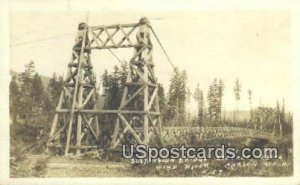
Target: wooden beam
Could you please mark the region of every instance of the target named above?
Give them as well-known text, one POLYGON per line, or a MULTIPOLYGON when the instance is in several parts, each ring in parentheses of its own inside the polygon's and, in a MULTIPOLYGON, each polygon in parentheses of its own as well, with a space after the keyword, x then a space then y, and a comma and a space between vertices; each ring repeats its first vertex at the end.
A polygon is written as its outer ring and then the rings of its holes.
POLYGON ((116 123, 112 137, 111 146, 113 148, 115 148, 115 145, 119 144, 117 142, 117 140, 120 126, 119 120, 120 121, 118 117, 116 119, 116 123))
POLYGON ((140 71, 138 70, 140 69, 136 69, 134 65, 133 67, 133 64, 130 64, 132 70, 133 68, 134 72, 135 70, 141 80, 143 81, 144 85, 148 83, 146 78, 144 76, 142 72, 140 71))
MULTIPOLYGON (((91 33, 93 37, 94 42, 95 41, 98 46, 99 47, 103 47, 104 46, 105 47, 104 43, 101 39, 96 36, 94 32, 91 32, 91 33), (102 42, 103 45, 101 45, 98 41, 98 40, 102 42)), ((92 48, 92 47, 91 46, 91 48, 92 48)))
MULTIPOLYGON (((150 111, 144 112, 146 111, 127 110, 106 110, 100 109, 96 110, 92 109, 74 109, 74 112, 77 113, 82 113, 99 114, 114 114, 118 113, 127 114, 145 114, 160 115, 160 113, 158 112, 150 111)), ((67 109, 57 109, 56 112, 61 113, 67 113, 72 111, 68 109, 67 109)))
POLYGON ((140 24, 136 23, 131 23, 133 24, 119 24, 104 26, 90 26, 91 31, 92 30, 105 29, 103 28, 109 29, 113 29, 121 26, 122 27, 126 28, 131 27, 136 27, 140 24))
MULTIPOLYGON (((149 94, 148 81, 148 77, 149 73, 148 72, 147 61, 144 62, 146 62, 144 66, 143 65, 144 72, 143 77, 146 83, 143 94, 144 94, 144 108, 143 106, 144 112, 149 112, 149 94)), ((149 121, 148 114, 145 114, 143 115, 144 119, 143 125, 144 127, 144 143, 148 144, 149 140, 149 121)))
POLYGON ((128 127, 128 129, 137 141, 139 144, 143 144, 143 142, 140 138, 136 133, 129 123, 128 122, 121 113, 118 113, 118 115, 120 118, 123 124, 127 127, 128 127))
POLYGON ((91 125, 91 124, 94 119, 94 117, 91 117, 90 120, 87 120, 86 116, 84 114, 83 117, 86 123, 94 136, 97 141, 99 140, 97 135, 91 125))
MULTIPOLYGON (((49 140, 52 139, 53 136, 56 130, 57 125, 58 121, 58 118, 59 114, 57 113, 55 113, 54 121, 53 122, 49 136, 49 140)), ((64 93, 64 91, 62 91, 60 95, 59 101, 58 104, 57 109, 60 109, 62 105, 64 93)))
POLYGON ((76 81, 75 88, 73 96, 73 100, 71 110, 70 120, 69 125, 67 136, 67 138, 65 150, 65 156, 67 156, 69 151, 69 147, 71 138, 72 128, 74 117, 74 111, 76 102, 78 87, 81 82, 79 84, 79 82, 81 79, 81 74, 82 70, 81 66, 83 61, 85 45, 86 36, 87 30, 87 26, 85 29, 83 38, 81 48, 79 60, 78 73, 76 81))
POLYGON ((114 46, 116 46, 115 42, 113 40, 113 36, 119 31, 119 27, 115 27, 117 28, 113 28, 115 29, 114 33, 110 34, 106 28, 104 28, 104 30, 106 33, 108 37, 106 41, 104 43, 105 46, 110 40, 114 46))
POLYGON ((154 100, 157 96, 158 88, 155 88, 152 94, 150 101, 149 100, 148 110, 150 110, 154 100))
POLYGON ((81 107, 82 108, 84 108, 87 104, 90 99, 95 91, 95 89, 92 89, 86 98, 81 107))
POLYGON ((120 28, 122 32, 124 35, 124 36, 121 40, 117 45, 119 47, 126 39, 129 43, 130 44, 132 45, 132 43, 130 39, 129 38, 130 34, 134 31, 136 27, 132 27, 132 28, 128 33, 124 33, 126 32, 124 31, 122 25, 120 28))
POLYGON ((123 105, 122 103, 120 107, 119 110, 122 109, 129 103, 139 94, 141 93, 141 91, 146 87, 144 86, 140 88, 129 98, 129 99, 124 102, 123 101, 123 105))
MULTIPOLYGON (((76 135, 77 137, 76 146, 78 147, 82 146, 81 145, 81 141, 82 137, 81 138, 82 132, 82 115, 80 114, 78 114, 77 125, 77 131, 76 135)), ((80 88, 79 86, 78 102, 78 107, 82 107, 83 95, 83 90, 84 90, 81 84, 79 84, 80 88)), ((79 147, 78 149, 76 151, 76 155, 80 155, 81 151, 79 147)))
MULTIPOLYGON (((98 31, 100 32, 96 33, 98 34, 94 36, 97 36, 91 40, 88 46, 89 47, 92 45, 95 40, 99 39, 99 37, 102 33, 104 30, 102 29, 98 31)), ((94 32, 94 31, 90 29, 89 30, 89 34, 90 32, 93 36, 94 32)))
POLYGON ((125 44, 127 45, 113 46, 114 45, 105 46, 99 45, 101 46, 90 46, 86 48, 88 49, 115 49, 124 48, 128 48, 139 47, 139 45, 135 44, 125 44))
POLYGON ((126 132, 127 132, 129 128, 127 125, 120 134, 119 136, 114 143, 113 142, 110 148, 111 149, 116 148, 120 142, 123 138, 126 132))
POLYGON ((135 52, 134 56, 132 57, 130 61, 131 63, 143 52, 146 48, 146 46, 145 45, 137 44, 135 48, 141 48, 139 50, 135 52))

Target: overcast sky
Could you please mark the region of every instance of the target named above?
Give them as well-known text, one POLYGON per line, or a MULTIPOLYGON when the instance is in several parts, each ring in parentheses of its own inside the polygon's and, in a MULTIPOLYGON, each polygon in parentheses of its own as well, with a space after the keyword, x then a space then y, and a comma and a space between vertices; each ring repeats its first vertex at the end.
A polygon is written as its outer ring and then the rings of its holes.
MULTIPOLYGON (((206 95, 209 84, 216 78, 222 78, 225 84, 224 100, 225 110, 231 110, 236 106, 233 92, 234 81, 238 76, 242 85, 242 92, 240 105, 241 109, 248 109, 249 105, 247 92, 250 88, 253 92, 253 104, 257 107, 260 103, 266 106, 276 106, 276 100, 285 98, 287 109, 291 108, 291 97, 292 86, 291 75, 292 70, 291 59, 290 16, 289 11, 231 11, 189 11, 123 12, 111 12, 105 11, 89 13, 89 25, 101 25, 121 23, 134 23, 144 16, 149 18, 153 27, 174 63, 180 70, 185 69, 188 75, 188 85, 193 93, 198 82, 206 95)), ((66 72, 71 53, 78 23, 85 20, 86 12, 11 12, 11 69, 19 72, 24 70, 24 65, 31 60, 35 61, 37 71, 42 75, 51 76, 53 72, 61 75, 66 72), (53 39, 21 45, 17 44, 41 39, 57 35, 65 35, 53 39)), ((156 42, 154 40, 154 53, 155 71, 160 82, 167 88, 172 68, 156 42)), ((96 74, 100 76, 104 69, 110 69, 118 63, 107 51, 93 51, 92 60, 96 74)), ((132 48, 118 52, 120 58, 128 61, 133 54, 132 48)), ((191 107, 195 107, 194 101, 191 107)))

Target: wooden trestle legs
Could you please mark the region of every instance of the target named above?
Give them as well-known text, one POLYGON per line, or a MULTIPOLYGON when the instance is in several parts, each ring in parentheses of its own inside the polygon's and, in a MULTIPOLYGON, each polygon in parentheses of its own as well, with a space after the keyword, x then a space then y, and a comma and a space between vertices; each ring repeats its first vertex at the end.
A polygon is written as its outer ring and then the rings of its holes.
POLYGON ((154 71, 154 67, 152 55, 153 47, 150 38, 150 23, 146 18, 142 18, 137 24, 130 24, 90 27, 85 23, 81 23, 78 28, 78 34, 72 53, 71 61, 68 66, 68 73, 64 81, 63 89, 58 103, 47 146, 50 148, 56 148, 63 152, 66 157, 72 149, 78 156, 83 150, 96 149, 100 147, 99 141, 100 135, 99 131, 98 114, 116 114, 115 128, 110 143, 110 148, 116 148, 123 140, 129 141, 125 137, 130 135, 134 144, 138 143, 147 145, 153 136, 159 138, 161 120, 160 116, 158 94, 158 83, 154 71), (90 51, 94 49, 103 50, 103 49, 110 50, 120 48, 134 48, 134 54, 129 63, 129 70, 120 106, 118 110, 100 110, 96 108, 97 97, 95 77, 90 59, 90 51))

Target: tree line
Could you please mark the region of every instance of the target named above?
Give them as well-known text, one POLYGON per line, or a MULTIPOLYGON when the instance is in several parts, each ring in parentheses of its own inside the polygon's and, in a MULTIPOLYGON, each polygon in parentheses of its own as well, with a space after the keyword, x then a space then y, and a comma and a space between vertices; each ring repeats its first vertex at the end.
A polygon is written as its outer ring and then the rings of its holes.
MULTIPOLYGON (((236 101, 236 109, 232 118, 226 119, 222 102, 223 100, 225 85, 222 79, 215 78, 211 83, 206 94, 201 89, 198 83, 193 94, 191 93, 187 86, 188 77, 186 71, 175 68, 170 78, 170 82, 167 94, 162 84, 159 84, 158 89, 159 105, 162 116, 162 120, 163 126, 187 126, 191 125, 206 126, 211 126, 230 125, 237 126, 240 122, 245 124, 257 126, 258 114, 266 114, 262 107, 253 109, 252 104, 252 98, 253 94, 252 90, 248 89, 248 96, 250 111, 250 117, 247 121, 239 119, 239 103, 241 96, 242 87, 238 77, 235 81, 235 85, 233 88, 233 94, 236 101), (197 116, 190 120, 188 119, 187 104, 191 95, 197 103, 197 116)), ((63 77, 55 74, 50 78, 48 85, 45 88, 41 76, 36 72, 34 62, 30 61, 25 67, 24 72, 12 77, 10 84, 10 111, 12 123, 20 123, 42 126, 51 125, 56 106, 61 92, 63 88, 63 77)), ((124 62, 121 66, 114 66, 112 71, 105 70, 101 76, 100 80, 102 88, 102 92, 105 96, 102 108, 113 110, 119 107, 123 93, 128 72, 128 64, 124 62)), ((281 120, 282 118, 285 113, 281 113, 281 120)), ((109 119, 101 116, 99 118, 109 119)), ((284 111, 284 103, 282 106, 284 111)))
POLYGON ((26 125, 42 126, 41 127, 48 125, 51 122, 60 93, 62 89, 63 83, 63 76, 58 76, 54 73, 47 86, 45 88, 40 75, 36 72, 34 62, 30 61, 29 63, 25 65, 25 70, 21 73, 12 77, 9 88, 10 94, 10 114, 12 118, 12 123, 23 123, 26 125))

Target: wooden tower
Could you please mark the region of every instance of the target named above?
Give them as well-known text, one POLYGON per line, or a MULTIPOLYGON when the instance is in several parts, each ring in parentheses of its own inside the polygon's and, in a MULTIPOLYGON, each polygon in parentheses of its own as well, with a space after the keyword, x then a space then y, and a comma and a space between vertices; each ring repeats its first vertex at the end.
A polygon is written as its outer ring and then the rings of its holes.
POLYGON ((142 18, 138 23, 132 24, 123 24, 104 26, 89 26, 85 23, 79 24, 77 37, 72 52, 71 60, 68 66, 68 73, 65 79, 63 89, 56 110, 47 145, 49 149, 53 148, 59 151, 63 151, 66 157, 71 152, 75 152, 79 155, 82 152, 92 149, 100 149, 99 139, 100 133, 98 114, 115 114, 116 118, 114 125, 114 130, 109 145, 111 149, 115 148, 122 143, 143 144, 148 145, 152 138, 157 138, 160 143, 160 129, 161 121, 158 98, 158 83, 154 71, 153 57, 152 56, 153 46, 151 40, 151 29, 150 24, 147 18, 142 18), (119 49, 121 48, 133 48, 134 52, 129 64, 129 70, 121 102, 118 110, 109 110, 97 109, 96 105, 97 101, 96 82, 95 77, 90 59, 91 50, 106 50, 119 49))

